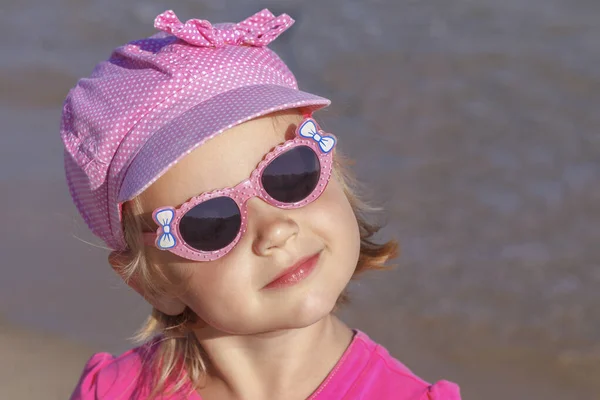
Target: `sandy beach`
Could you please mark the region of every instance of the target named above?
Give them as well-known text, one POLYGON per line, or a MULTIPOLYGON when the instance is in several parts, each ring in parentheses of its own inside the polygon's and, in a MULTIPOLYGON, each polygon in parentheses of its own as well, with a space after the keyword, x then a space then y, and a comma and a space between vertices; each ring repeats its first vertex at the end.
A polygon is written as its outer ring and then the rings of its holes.
POLYGON ((81 373, 83 365, 92 353, 92 349, 85 346, 76 344, 50 334, 35 333, 0 322, 0 399, 25 400, 39 399, 52 400, 63 400, 68 399, 81 373))

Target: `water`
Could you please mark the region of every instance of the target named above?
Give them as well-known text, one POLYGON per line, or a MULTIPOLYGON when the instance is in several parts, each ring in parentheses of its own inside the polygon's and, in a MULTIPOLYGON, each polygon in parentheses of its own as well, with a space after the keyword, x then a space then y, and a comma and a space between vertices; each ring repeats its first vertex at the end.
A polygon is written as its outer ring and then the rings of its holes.
POLYGON ((494 385, 494 376, 506 376, 507 385, 530 392, 525 398, 600 398, 600 246, 600 69, 600 2, 543 0, 384 1, 235 1, 143 1, 4 0, 0 8, 0 34, 4 37, 0 59, 0 186, 3 226, 3 277, 0 283, 0 313, 9 320, 117 351, 127 346, 125 340, 143 318, 148 308, 120 285, 104 261, 107 253, 80 240, 96 242, 88 233, 71 206, 63 180, 58 125, 61 101, 78 77, 89 74, 94 64, 123 42, 153 33, 152 18, 170 7, 183 19, 240 20, 263 7, 291 14, 298 22, 272 46, 291 65, 304 89, 330 97, 334 104, 319 116, 326 128, 339 136, 341 149, 357 160, 358 176, 369 183, 370 196, 384 202, 389 223, 382 235, 398 237, 404 250, 394 272, 370 275, 353 288, 355 303, 344 316, 372 335, 419 372, 459 380, 466 393, 476 394, 478 385, 494 385))

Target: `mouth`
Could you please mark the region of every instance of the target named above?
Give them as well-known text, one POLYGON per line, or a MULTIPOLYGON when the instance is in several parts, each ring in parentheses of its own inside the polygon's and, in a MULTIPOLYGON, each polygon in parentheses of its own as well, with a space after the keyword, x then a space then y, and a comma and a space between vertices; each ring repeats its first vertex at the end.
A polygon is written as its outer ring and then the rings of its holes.
POLYGON ((267 289, 272 289, 290 286, 300 282, 310 275, 317 265, 321 254, 320 251, 310 256, 303 258, 293 265, 287 268, 278 275, 269 283, 263 288, 267 289))

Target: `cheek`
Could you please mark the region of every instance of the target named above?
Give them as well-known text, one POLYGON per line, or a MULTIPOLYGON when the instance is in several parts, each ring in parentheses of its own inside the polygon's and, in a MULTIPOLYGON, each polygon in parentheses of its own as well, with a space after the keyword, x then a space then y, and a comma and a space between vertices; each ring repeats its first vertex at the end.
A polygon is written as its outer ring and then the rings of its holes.
POLYGON ((233 250, 228 256, 216 261, 204 263, 189 263, 177 266, 179 271, 178 276, 182 279, 186 279, 184 291, 178 293, 178 297, 202 320, 222 331, 233 333, 243 325, 247 315, 252 315, 256 305, 253 301, 251 282, 252 282, 251 269, 247 265, 247 260, 237 256, 233 250))
POLYGON ((332 179, 327 188, 319 198, 306 209, 310 212, 313 227, 320 236, 324 237, 328 245, 335 254, 339 257, 343 254, 344 263, 350 263, 352 268, 356 267, 360 250, 360 236, 358 224, 356 217, 340 183, 336 179, 332 179))

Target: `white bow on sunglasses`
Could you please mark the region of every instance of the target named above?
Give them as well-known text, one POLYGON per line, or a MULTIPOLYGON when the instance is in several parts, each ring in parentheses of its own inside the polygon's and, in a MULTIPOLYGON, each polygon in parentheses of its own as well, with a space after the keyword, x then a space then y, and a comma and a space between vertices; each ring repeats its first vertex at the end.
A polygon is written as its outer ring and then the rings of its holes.
POLYGON ((172 209, 164 209, 156 214, 156 219, 160 224, 162 233, 158 241, 158 247, 162 249, 167 249, 172 248, 176 245, 176 240, 171 231, 171 223, 173 219, 175 214, 172 209))
POLYGON ((331 136, 325 136, 325 133, 323 131, 319 131, 315 123, 312 119, 308 119, 302 124, 298 130, 298 133, 303 137, 307 138, 311 138, 316 141, 323 152, 327 153, 332 150, 335 144, 336 139, 331 136))

